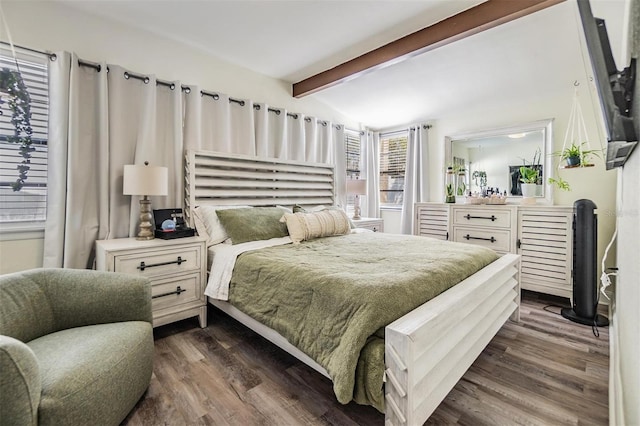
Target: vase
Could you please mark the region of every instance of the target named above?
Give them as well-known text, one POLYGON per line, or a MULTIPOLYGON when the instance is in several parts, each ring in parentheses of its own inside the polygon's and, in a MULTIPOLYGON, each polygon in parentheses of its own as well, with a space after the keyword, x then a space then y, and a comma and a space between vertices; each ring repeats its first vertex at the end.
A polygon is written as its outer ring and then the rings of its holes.
POLYGON ((522 196, 525 198, 533 198, 536 196, 537 188, 537 184, 533 183, 521 183, 521 188, 522 196))
POLYGON ((578 156, 571 156, 573 157, 568 157, 566 160, 568 166, 576 166, 580 165, 580 157, 578 156))
POLYGON ((447 168, 445 176, 445 203, 456 203, 455 196, 455 176, 453 168, 451 166, 447 168))

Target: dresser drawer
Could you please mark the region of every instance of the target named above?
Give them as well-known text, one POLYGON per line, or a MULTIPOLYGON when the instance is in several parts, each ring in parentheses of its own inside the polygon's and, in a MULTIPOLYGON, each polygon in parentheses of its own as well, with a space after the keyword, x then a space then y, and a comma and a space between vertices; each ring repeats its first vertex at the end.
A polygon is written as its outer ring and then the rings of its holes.
POLYGON ((503 252, 509 252, 511 248, 511 234, 510 230, 492 229, 482 229, 470 227, 456 227, 454 230, 454 237, 453 241, 458 242, 469 243, 490 248, 496 251, 503 252))
POLYGON ((152 307, 153 311, 171 307, 191 302, 195 302, 199 300, 201 281, 200 271, 195 273, 187 274, 182 276, 156 280, 152 282, 152 307))
POLYGON ((196 245, 159 250, 152 250, 128 254, 117 255, 114 260, 115 264, 114 271, 131 274, 149 277, 168 274, 200 270, 201 266, 201 244, 196 245))
POLYGON ((464 208, 456 208, 454 211, 454 225, 462 225, 483 226, 489 228, 503 228, 510 229, 511 225, 511 210, 475 208, 466 209, 464 208))

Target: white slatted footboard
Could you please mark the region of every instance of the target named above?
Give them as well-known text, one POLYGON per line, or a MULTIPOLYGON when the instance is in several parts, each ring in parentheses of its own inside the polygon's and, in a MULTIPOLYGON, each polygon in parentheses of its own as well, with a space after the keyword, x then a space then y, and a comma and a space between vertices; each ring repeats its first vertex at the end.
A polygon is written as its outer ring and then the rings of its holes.
POLYGON ((422 425, 450 391, 510 316, 514 320, 519 320, 520 290, 519 286, 520 256, 512 254, 507 254, 464 281, 387 326, 385 332, 385 358, 387 381, 385 387, 386 409, 386 425, 422 425))

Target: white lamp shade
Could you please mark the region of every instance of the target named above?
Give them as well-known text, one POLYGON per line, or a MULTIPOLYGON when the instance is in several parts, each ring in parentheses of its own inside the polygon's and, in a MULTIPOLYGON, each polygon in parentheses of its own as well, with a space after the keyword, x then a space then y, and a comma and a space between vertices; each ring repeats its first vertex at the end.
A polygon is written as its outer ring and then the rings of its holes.
POLYGON ((143 165, 124 165, 123 188, 123 195, 167 196, 168 192, 168 168, 166 167, 143 165))
POLYGON ((348 179, 347 182, 347 193, 357 195, 366 195, 366 179, 348 179))

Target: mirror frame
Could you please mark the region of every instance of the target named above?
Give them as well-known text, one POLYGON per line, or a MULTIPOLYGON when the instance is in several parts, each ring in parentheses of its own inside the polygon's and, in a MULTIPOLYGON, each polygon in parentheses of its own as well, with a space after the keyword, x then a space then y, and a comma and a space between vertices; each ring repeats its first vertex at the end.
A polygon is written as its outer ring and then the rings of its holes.
MULTIPOLYGON (((502 127, 466 132, 457 134, 450 136, 445 136, 445 143, 444 170, 447 164, 453 164, 452 151, 452 143, 457 140, 480 138, 518 133, 524 133, 534 131, 542 131, 543 135, 543 149, 542 156, 545 173, 544 178, 544 196, 536 198, 546 204, 553 204, 553 185, 548 183, 548 179, 554 177, 554 171, 552 158, 553 148, 553 118, 532 122, 502 127)), ((522 196, 508 196, 507 201, 521 200, 522 196)))

